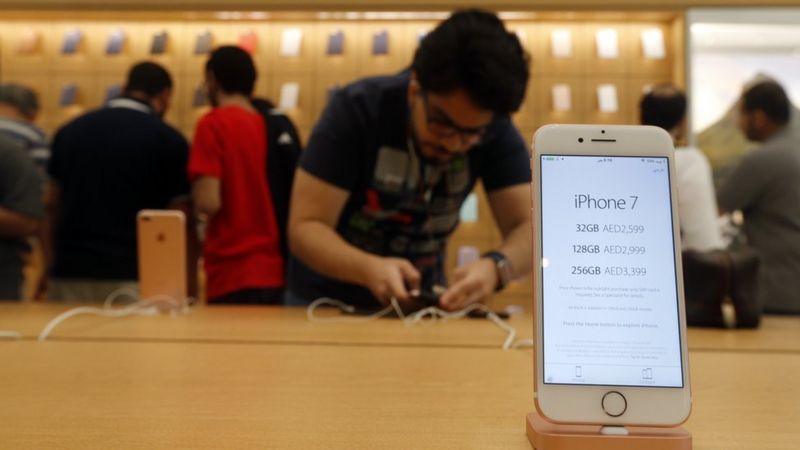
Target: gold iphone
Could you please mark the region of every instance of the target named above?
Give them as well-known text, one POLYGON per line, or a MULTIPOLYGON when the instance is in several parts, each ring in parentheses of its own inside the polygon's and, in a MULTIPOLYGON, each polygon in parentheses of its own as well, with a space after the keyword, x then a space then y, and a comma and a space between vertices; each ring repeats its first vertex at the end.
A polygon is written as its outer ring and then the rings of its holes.
POLYGON ((535 312, 534 331, 536 340, 534 365, 536 406, 542 416, 554 422, 620 425, 674 426, 687 420, 691 402, 675 180, 674 152, 671 137, 659 128, 639 126, 549 125, 538 130, 534 138, 532 163, 533 243, 535 312))
POLYGON ((182 306, 187 303, 187 265, 186 220, 183 212, 175 210, 141 210, 137 217, 138 263, 140 298, 144 300, 160 297, 166 297, 175 300, 176 304, 182 306))

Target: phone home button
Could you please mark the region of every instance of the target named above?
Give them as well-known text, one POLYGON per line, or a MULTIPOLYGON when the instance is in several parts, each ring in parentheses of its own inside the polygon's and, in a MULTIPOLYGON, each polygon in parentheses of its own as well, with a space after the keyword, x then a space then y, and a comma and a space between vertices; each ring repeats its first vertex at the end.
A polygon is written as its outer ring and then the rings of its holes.
POLYGON ((618 417, 625 413, 627 406, 627 402, 624 396, 620 393, 616 391, 608 391, 603 397, 601 403, 604 412, 609 416, 614 417, 618 417))

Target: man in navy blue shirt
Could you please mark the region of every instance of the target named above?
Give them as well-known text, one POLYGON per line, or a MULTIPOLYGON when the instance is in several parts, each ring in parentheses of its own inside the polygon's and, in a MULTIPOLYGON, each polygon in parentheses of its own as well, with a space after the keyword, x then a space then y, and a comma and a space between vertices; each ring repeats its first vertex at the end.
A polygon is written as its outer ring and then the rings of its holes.
POLYGON ((295 256, 290 262, 286 304, 303 305, 319 297, 332 297, 357 306, 377 307, 393 299, 410 303, 419 291, 429 292, 445 284, 443 264, 447 240, 458 224, 460 207, 478 179, 482 180, 496 221, 504 238, 501 247, 458 269, 438 302, 441 307, 453 311, 484 299, 514 278, 528 273, 531 265, 530 174, 528 149, 508 116, 518 109, 524 98, 529 74, 528 59, 518 40, 494 14, 477 10, 455 12, 422 40, 410 70, 393 76, 366 78, 341 89, 333 97, 313 131, 295 178, 289 225, 290 248, 295 256))
POLYGON ((81 116, 60 129, 53 140, 51 161, 49 167, 51 200, 46 227, 52 242, 45 242, 45 254, 52 263, 48 295, 52 299, 75 302, 86 301, 90 302, 103 301, 108 294, 121 287, 135 288, 137 278, 136 215, 140 209, 164 209, 174 204, 175 198, 188 195, 189 187, 186 172, 188 156, 188 143, 176 130, 165 123, 162 118, 169 106, 172 90, 172 81, 168 72, 156 63, 144 62, 133 66, 129 73, 123 96, 112 100, 104 107, 81 116))

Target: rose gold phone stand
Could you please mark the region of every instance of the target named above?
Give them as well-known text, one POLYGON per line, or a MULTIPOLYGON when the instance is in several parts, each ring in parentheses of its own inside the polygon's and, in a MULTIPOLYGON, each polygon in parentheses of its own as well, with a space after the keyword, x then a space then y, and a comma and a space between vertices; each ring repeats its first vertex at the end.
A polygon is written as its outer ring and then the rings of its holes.
POLYGON ((629 426, 623 427, 611 426, 557 424, 544 420, 538 412, 534 411, 527 415, 527 436, 534 450, 688 450, 692 450, 692 439, 691 434, 681 427, 670 427, 666 428, 652 427, 635 427, 629 426))

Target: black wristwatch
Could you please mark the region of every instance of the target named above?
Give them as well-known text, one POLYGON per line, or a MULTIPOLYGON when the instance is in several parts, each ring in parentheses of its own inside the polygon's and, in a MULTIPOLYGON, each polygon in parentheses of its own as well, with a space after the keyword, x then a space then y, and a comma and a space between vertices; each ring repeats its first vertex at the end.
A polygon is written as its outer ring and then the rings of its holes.
POLYGON ((512 281, 513 277, 513 270, 510 262, 503 253, 496 251, 490 251, 483 254, 482 257, 492 259, 495 265, 498 278, 498 281, 494 291, 500 291, 512 281))

